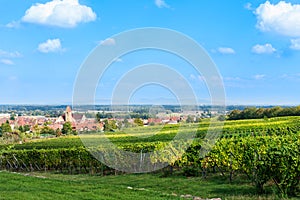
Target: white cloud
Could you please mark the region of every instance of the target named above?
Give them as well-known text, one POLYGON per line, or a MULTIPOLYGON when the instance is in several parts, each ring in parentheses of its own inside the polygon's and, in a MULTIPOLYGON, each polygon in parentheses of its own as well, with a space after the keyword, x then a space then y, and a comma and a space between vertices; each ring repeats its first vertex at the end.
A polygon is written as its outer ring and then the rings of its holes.
POLYGON ((253 77, 253 78, 257 80, 260 80, 265 78, 265 75, 261 74, 258 74, 253 77))
POLYGON ((257 28, 261 30, 262 31, 267 32, 265 31, 275 32, 282 35, 289 36, 297 37, 300 36, 300 4, 294 4, 288 3, 284 1, 280 1, 278 4, 272 4, 268 1, 264 2, 266 3, 260 5, 255 11, 254 13, 256 14, 257 18, 257 28))
POLYGON ((8 52, 0 49, 0 57, 13 58, 17 58, 22 57, 22 54, 17 51, 13 52, 8 52))
POLYGON ((39 43, 38 50, 43 53, 58 52, 63 51, 63 49, 61 45, 60 39, 49 39, 45 42, 40 44, 39 43))
POLYGON ((252 52, 258 54, 271 54, 275 52, 277 50, 270 44, 266 44, 262 45, 258 44, 252 47, 252 52))
POLYGON ((20 26, 20 22, 16 21, 13 21, 5 25, 7 28, 19 28, 20 26))
POLYGON ((291 43, 290 48, 296 50, 300 50, 300 38, 298 39, 291 39, 291 43))
POLYGON ((111 38, 107 38, 107 39, 100 41, 100 45, 107 46, 111 46, 116 45, 116 43, 115 39, 111 38))
POLYGON ((10 59, 14 58, 18 58, 22 57, 22 54, 17 51, 13 52, 8 52, 0 49, 0 58, 3 58, 1 59, 0 59, 0 63, 7 65, 14 65, 14 62, 10 59))
POLYGON ((244 6, 245 9, 249 10, 253 10, 252 4, 248 2, 248 4, 247 2, 244 6))
POLYGON ((218 50, 219 53, 226 54, 235 54, 235 53, 234 49, 227 47, 219 47, 218 50))
POLYGON ((0 62, 6 65, 14 65, 14 62, 12 60, 8 59, 1 59, 0 62))
POLYGON ((78 0, 53 0, 44 4, 38 3, 30 7, 26 12, 22 19, 23 22, 33 23, 45 25, 56 26, 66 28, 71 28, 76 26, 80 23, 84 23, 96 20, 96 15, 91 8, 84 5, 79 4, 78 0))
POLYGON ((155 0, 155 5, 159 8, 170 8, 170 6, 163 0, 155 0))

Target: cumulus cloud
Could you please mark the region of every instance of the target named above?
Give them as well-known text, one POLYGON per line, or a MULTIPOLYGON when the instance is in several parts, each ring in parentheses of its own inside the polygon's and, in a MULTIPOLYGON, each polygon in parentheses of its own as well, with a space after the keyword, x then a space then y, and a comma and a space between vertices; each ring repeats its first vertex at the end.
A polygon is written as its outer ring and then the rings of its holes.
POLYGON ((265 75, 263 74, 258 74, 253 77, 253 78, 257 80, 260 80, 265 78, 265 75))
POLYGON ((235 54, 235 53, 234 49, 227 47, 219 47, 218 50, 219 53, 226 54, 235 54))
POLYGON ((107 46, 111 46, 116 45, 116 43, 115 39, 111 38, 107 38, 107 39, 100 41, 100 45, 107 46))
POLYGON ((300 38, 298 39, 291 39, 291 43, 290 48, 296 50, 300 50, 300 38))
POLYGON ((282 1, 276 4, 271 4, 268 0, 262 4, 256 9, 254 13, 256 14, 257 18, 257 28, 265 32, 267 31, 272 32, 286 36, 291 36, 296 37, 300 36, 300 4, 293 4, 282 1))
POLYGON ((63 51, 63 49, 61 45, 60 39, 49 39, 45 42, 40 44, 39 43, 38 50, 43 53, 58 52, 63 51))
POLYGON ((12 60, 8 59, 1 59, 0 62, 6 65, 14 65, 14 62, 12 60))
POLYGON ((170 6, 163 0, 155 0, 155 5, 159 8, 170 8, 170 6))
POLYGON ((76 0, 53 0, 44 4, 38 3, 30 7, 26 12, 22 19, 23 22, 39 24, 44 25, 56 26, 66 28, 71 28, 76 26, 80 23, 84 23, 96 20, 96 15, 91 8, 81 4, 76 0))
POLYGON ((258 44, 252 47, 252 52, 258 54, 271 54, 275 52, 277 50, 270 44, 266 44, 262 45, 258 44))

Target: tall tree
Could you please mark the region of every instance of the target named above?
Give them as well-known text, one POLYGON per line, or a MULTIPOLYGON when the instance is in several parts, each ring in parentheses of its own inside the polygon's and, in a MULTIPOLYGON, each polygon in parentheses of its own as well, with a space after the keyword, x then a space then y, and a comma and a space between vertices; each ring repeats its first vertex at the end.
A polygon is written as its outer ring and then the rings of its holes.
POLYGON ((23 128, 24 132, 30 131, 30 126, 28 125, 24 125, 23 128))
POLYGON ((7 133, 12 132, 12 129, 9 123, 9 121, 6 121, 6 123, 4 123, 1 125, 2 133, 7 133))
POLYGON ((104 122, 104 131, 114 131, 112 130, 117 129, 117 125, 115 120, 109 120, 105 119, 104 122))
POLYGON ((11 114, 10 116, 10 120, 14 121, 15 119, 15 114, 11 114))
POLYGON ((134 123, 138 125, 139 126, 143 126, 144 125, 143 120, 139 118, 135 118, 134 121, 134 123))
POLYGON ((67 122, 63 124, 62 133, 63 134, 67 135, 72 134, 72 124, 69 122, 67 122))
POLYGON ((108 120, 106 118, 104 121, 104 131, 111 131, 112 129, 108 120))

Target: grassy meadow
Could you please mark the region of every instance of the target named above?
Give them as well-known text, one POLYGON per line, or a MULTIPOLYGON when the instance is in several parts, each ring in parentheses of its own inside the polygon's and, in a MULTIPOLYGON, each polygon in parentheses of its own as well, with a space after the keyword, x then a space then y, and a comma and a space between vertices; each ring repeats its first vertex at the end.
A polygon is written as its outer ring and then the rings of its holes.
MULTIPOLYGON (((238 199, 247 199, 245 200, 258 199, 263 200, 280 199, 273 194, 270 189, 268 194, 257 196, 253 190, 253 186, 248 182, 241 179, 233 183, 223 179, 218 176, 213 176, 206 179, 199 177, 192 177, 178 176, 162 177, 160 173, 152 174, 131 174, 112 176, 104 176, 104 177, 85 175, 66 175, 51 173, 14 173, 1 170, 0 175, 1 181, 0 188, 1 194, 0 199, 63 199, 101 199, 105 200, 122 199, 126 200, 137 199, 157 200, 174 199, 184 199, 183 196, 189 197, 189 195, 193 197, 210 198, 218 198, 231 200, 238 199)), ((290 198, 295 200, 298 198, 290 198)))

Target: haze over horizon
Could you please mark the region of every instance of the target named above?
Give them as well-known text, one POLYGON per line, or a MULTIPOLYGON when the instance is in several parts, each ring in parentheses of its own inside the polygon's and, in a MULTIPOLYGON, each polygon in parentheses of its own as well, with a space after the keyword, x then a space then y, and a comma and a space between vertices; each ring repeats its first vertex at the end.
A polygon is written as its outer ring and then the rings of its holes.
MULTIPOLYGON (((82 64, 93 49, 98 45, 112 46, 119 43, 110 37, 121 32, 133 29, 147 27, 157 27, 169 29, 182 33, 193 39, 203 47, 215 63, 223 80, 227 105, 300 105, 300 99, 299 86, 300 82, 300 2, 295 0, 285 1, 253 1, 224 1, 211 0, 199 1, 193 0, 188 2, 164 0, 145 0, 133 2, 112 0, 108 1, 74 0, 2 0, 0 4, 0 88, 0 104, 23 104, 56 105, 72 103, 73 85, 82 64)), ((127 72, 140 65, 147 63, 158 63, 170 66, 179 73, 190 85, 197 97, 199 104, 210 104, 210 96, 205 84, 205 78, 194 69, 188 62, 177 56, 166 52, 151 50, 143 50, 121 56, 115 60, 99 81, 95 98, 97 104, 109 104, 116 84, 127 72)), ((179 101, 176 96, 167 88, 156 85, 145 85, 134 92, 130 100, 131 104, 173 104, 179 101)))

